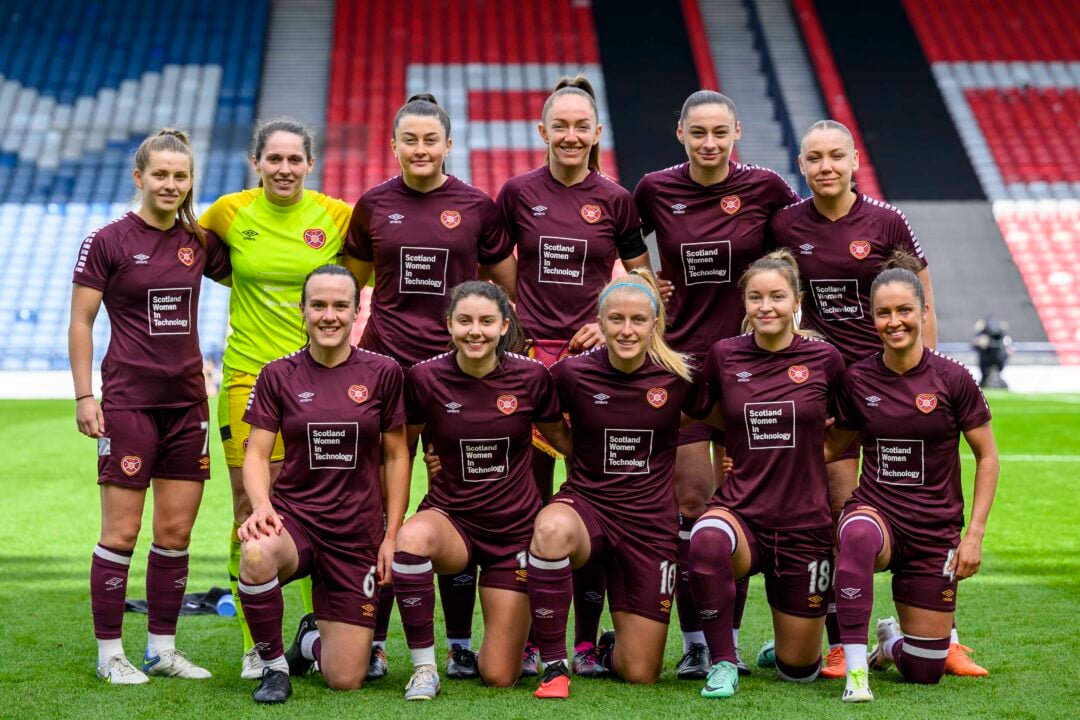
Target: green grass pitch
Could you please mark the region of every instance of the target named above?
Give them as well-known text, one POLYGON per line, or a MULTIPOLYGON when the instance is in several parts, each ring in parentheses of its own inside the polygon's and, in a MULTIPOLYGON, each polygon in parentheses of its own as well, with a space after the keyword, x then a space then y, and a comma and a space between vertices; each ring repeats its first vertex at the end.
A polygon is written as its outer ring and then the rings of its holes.
MULTIPOLYGON (((281 709, 258 708, 248 697, 254 685, 239 680, 240 633, 229 617, 184 617, 179 624, 179 645, 215 674, 211 681, 199 682, 154 678, 147 687, 107 687, 94 677, 95 652, 89 602, 88 569, 99 521, 94 442, 76 433, 73 404, 66 401, 0 401, 0 427, 5 447, 0 478, 7 507, 0 528, 0 718, 262 718, 266 717, 353 718, 442 717, 501 718, 634 716, 677 719, 693 717, 776 718, 860 717, 950 720, 954 718, 1058 718, 1080 715, 1080 396, 1025 396, 994 394, 990 397, 1002 463, 1001 480, 985 543, 982 573, 960 585, 958 621, 962 641, 976 649, 975 659, 992 670, 989 679, 946 678, 937 688, 902 684, 894 669, 871 677, 877 700, 870 707, 841 705, 842 681, 820 681, 806 686, 780 683, 772 671, 755 670, 731 701, 708 701, 698 697, 699 683, 676 681, 673 669, 682 647, 674 618, 662 680, 654 687, 633 687, 610 681, 573 680, 571 701, 543 703, 532 698, 533 680, 511 690, 493 691, 472 682, 444 681, 442 696, 433 704, 405 704, 401 694, 411 668, 395 610, 389 645, 391 675, 354 693, 332 693, 318 677, 296 679, 293 699, 281 709)), ((230 516, 226 475, 218 444, 214 443, 214 471, 194 533, 189 588, 194 591, 225 585, 225 542, 230 516)), ((743 656, 751 662, 760 644, 771 636, 761 581, 753 582, 741 639, 743 656)), ((142 597, 150 519, 147 515, 132 569, 129 594, 142 597)), ((125 617, 125 641, 129 658, 140 658, 145 640, 146 616, 125 617)), ((874 618, 892 614, 887 575, 878 575, 874 618)), ((300 608, 298 592, 287 588, 286 644, 294 631, 300 608)), ((973 463, 963 444, 968 507, 973 463)), ((424 487, 418 473, 413 483, 413 506, 419 501, 424 487)), ((436 636, 443 636, 442 619, 437 619, 436 636)))

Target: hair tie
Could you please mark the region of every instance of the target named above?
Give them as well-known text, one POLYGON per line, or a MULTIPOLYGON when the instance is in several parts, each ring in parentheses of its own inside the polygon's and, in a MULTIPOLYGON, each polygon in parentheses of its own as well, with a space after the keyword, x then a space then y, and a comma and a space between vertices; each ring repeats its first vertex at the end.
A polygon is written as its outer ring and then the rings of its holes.
POLYGON ((659 304, 652 290, 647 286, 641 284, 628 282, 616 282, 602 292, 599 299, 599 304, 602 305, 606 296, 616 289, 622 287, 635 288, 645 293, 649 298, 653 306, 655 315, 659 315, 659 304))

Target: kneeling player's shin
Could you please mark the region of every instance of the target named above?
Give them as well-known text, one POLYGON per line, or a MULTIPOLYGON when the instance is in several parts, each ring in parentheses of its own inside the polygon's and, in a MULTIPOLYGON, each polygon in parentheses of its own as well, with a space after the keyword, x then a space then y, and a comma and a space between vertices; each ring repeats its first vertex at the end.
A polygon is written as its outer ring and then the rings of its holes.
POLYGON ((282 619, 284 611, 284 602, 279 581, 275 578, 265 584, 255 585, 245 583, 242 576, 239 583, 239 593, 245 612, 249 627, 260 657, 266 662, 284 656, 284 649, 282 639, 282 619))
POLYGON ((392 568, 393 583, 408 647, 412 649, 434 647, 434 579, 433 566, 429 558, 399 551, 394 553, 392 568))
POLYGON ((736 549, 737 541, 735 532, 726 521, 715 518, 706 518, 698 521, 691 534, 689 554, 689 576, 691 589, 695 598, 702 627, 714 664, 724 660, 734 663, 736 658, 732 627, 736 590, 731 556, 736 549))
POLYGON ((950 642, 950 637, 928 639, 905 636, 892 647, 892 655, 897 668, 905 679, 911 682, 925 684, 937 684, 944 673, 946 659, 950 642))
POLYGON ((695 521, 680 516, 679 538, 677 547, 679 568, 676 582, 675 595, 676 604, 681 630, 684 635, 688 633, 700 632, 702 628, 698 608, 695 602, 689 574, 690 533, 695 521))
POLYGON ((566 633, 570 604, 573 592, 572 574, 569 558, 548 560, 534 556, 530 553, 528 560, 528 591, 532 617, 532 627, 542 661, 548 664, 567 660, 566 633))

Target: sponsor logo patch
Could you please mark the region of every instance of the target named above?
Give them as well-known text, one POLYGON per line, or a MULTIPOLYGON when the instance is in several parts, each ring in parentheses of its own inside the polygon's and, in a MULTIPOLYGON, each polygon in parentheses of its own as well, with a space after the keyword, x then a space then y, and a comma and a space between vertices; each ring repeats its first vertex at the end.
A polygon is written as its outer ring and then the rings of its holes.
POLYGON ((660 600, 660 611, 663 613, 670 613, 671 607, 671 600, 667 599, 662 599, 664 600, 660 600))
POLYGON ((307 245, 314 249, 320 249, 326 244, 326 234, 322 229, 316 228, 304 230, 303 239, 307 245))
POLYGON ((871 244, 865 240, 855 240, 850 243, 849 247, 849 251, 852 256, 859 260, 862 260, 869 256, 871 249, 871 244))
POLYGON ((473 576, 470 574, 459 574, 453 578, 455 585, 463 586, 467 585, 473 581, 473 576))
POLYGON ((951 589, 947 589, 942 592, 942 602, 954 602, 955 596, 955 592, 951 589))
POLYGON ((581 207, 580 212, 582 218, 588 223, 593 224, 599 222, 602 217, 602 211, 599 206, 592 204, 586 204, 581 207))
POLYGON ((370 603, 366 603, 360 607, 365 618, 366 617, 373 617, 376 609, 375 606, 370 603))
POLYGON ((741 207, 741 198, 737 195, 728 195, 721 198, 720 205, 722 210, 729 215, 733 215, 738 212, 741 207))
POLYGON ((922 413, 927 414, 931 413, 937 406, 938 402, 936 395, 931 393, 921 393, 915 397, 915 405, 922 413))
POLYGON ((667 402, 668 396, 668 391, 663 388, 650 388, 645 395, 648 403, 655 408, 660 408, 667 402))
POLYGON ((451 229, 458 227, 461 223, 461 214, 455 210, 444 210, 440 215, 440 221, 446 228, 451 229))
POLYGON ((794 383, 799 384, 803 383, 809 379, 810 375, 809 369, 803 365, 795 365, 788 368, 788 376, 794 383))
POLYGON ((501 395, 496 399, 496 404, 499 411, 506 415, 512 414, 518 408, 518 401, 515 395, 501 395))
POLYGON ((180 247, 177 252, 177 256, 179 261, 186 266, 190 267, 193 264, 195 257, 193 248, 187 247, 180 247))
POLYGON ((527 582, 527 569, 519 569, 515 571, 515 580, 518 582, 527 582))
POLYGON ((813 595, 808 598, 808 603, 810 608, 819 608, 823 600, 823 597, 819 595, 813 595))
POLYGON ((143 461, 138 456, 130 455, 122 458, 120 462, 120 467, 123 472, 130 477, 136 475, 140 469, 143 461))
POLYGON ((351 385, 348 389, 348 395, 351 400, 358 404, 364 403, 369 397, 369 391, 367 387, 363 385, 351 385))

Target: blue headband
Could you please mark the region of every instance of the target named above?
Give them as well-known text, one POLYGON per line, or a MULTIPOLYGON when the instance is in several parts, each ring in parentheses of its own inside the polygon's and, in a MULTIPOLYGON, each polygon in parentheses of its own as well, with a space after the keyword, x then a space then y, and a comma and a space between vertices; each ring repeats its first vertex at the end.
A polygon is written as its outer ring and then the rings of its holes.
POLYGON ((606 296, 610 294, 613 290, 624 287, 637 289, 645 293, 649 298, 653 306, 655 315, 659 316, 659 306, 656 298, 651 289, 647 286, 640 284, 628 282, 616 282, 603 291, 599 299, 599 304, 602 305, 606 296))

